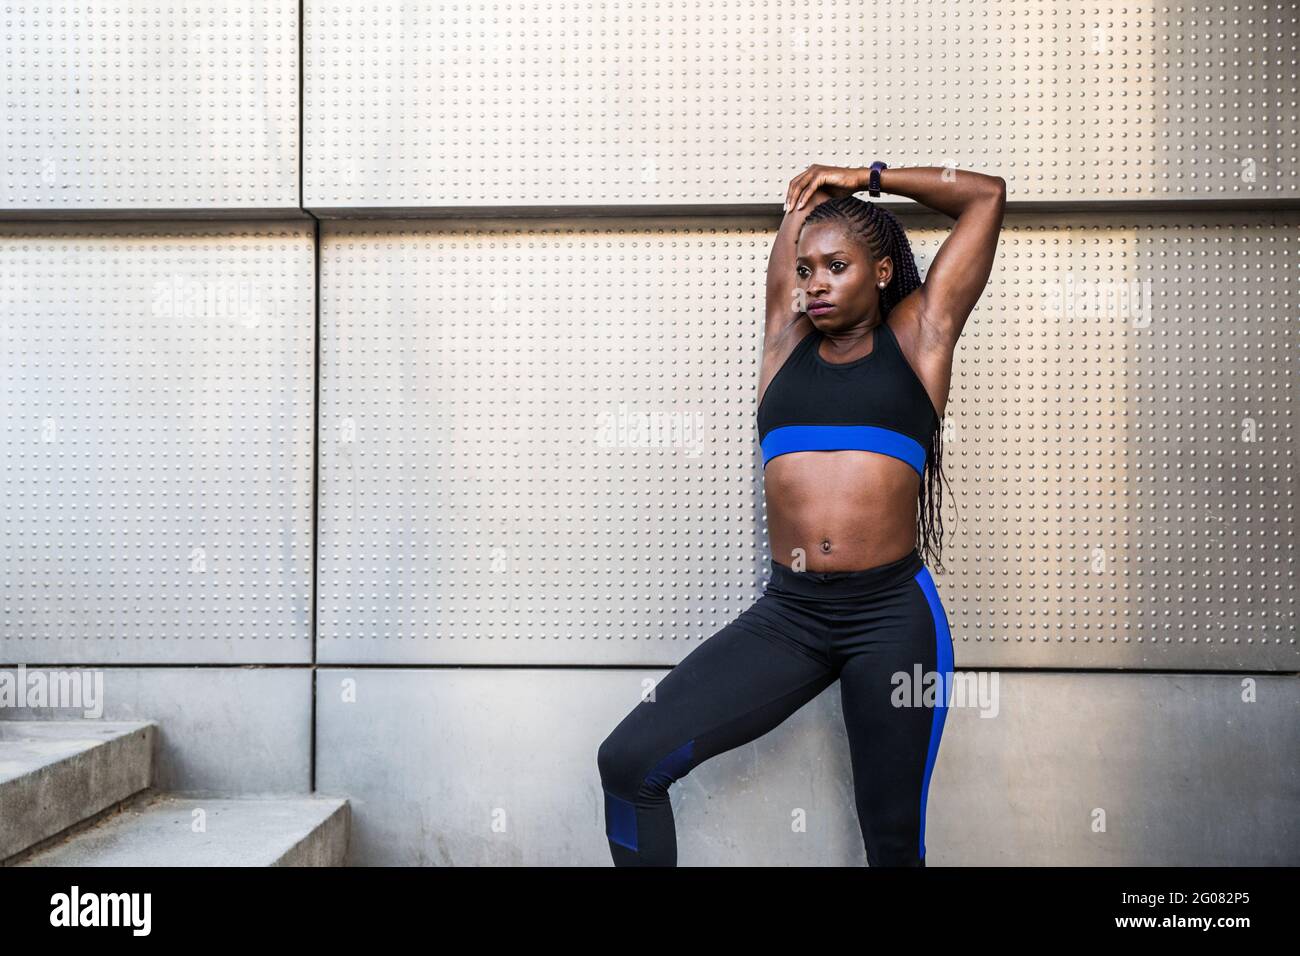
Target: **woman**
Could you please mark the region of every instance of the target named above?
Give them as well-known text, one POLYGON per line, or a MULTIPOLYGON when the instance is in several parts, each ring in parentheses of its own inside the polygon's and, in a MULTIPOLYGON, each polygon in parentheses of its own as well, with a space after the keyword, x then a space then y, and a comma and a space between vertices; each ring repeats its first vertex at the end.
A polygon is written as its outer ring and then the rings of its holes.
POLYGON ((953 652, 947 617, 922 555, 941 565, 941 419, 946 408, 955 343, 990 274, 1005 204, 1005 181, 999 177, 935 167, 891 169, 878 162, 868 169, 812 166, 791 181, 768 267, 765 333, 757 412, 772 558, 770 580, 758 601, 685 657, 602 743, 598 755, 610 849, 615 865, 676 865, 676 840, 668 787, 700 763, 768 732, 838 679, 850 749, 857 813, 870 866, 925 866, 925 802, 946 713, 953 652), (905 195, 957 220, 921 283, 906 235, 893 214, 852 194, 862 189, 905 195))

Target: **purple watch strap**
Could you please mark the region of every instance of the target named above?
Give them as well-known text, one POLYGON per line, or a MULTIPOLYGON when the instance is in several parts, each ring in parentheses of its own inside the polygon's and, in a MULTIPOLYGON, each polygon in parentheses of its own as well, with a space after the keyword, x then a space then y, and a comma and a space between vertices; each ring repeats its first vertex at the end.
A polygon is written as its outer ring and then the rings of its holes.
POLYGON ((874 161, 870 166, 871 171, 869 179, 869 186, 868 191, 870 196, 875 197, 879 197, 880 193, 880 174, 881 170, 888 168, 886 163, 879 161, 874 161))

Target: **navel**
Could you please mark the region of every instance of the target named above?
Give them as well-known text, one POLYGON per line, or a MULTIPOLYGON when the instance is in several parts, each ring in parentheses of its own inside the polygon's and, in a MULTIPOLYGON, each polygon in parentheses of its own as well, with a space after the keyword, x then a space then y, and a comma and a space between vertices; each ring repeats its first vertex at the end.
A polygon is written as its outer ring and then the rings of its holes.
POLYGON ((827 554, 831 552, 832 548, 831 542, 827 539, 824 539, 821 543, 821 548, 822 552, 827 554))

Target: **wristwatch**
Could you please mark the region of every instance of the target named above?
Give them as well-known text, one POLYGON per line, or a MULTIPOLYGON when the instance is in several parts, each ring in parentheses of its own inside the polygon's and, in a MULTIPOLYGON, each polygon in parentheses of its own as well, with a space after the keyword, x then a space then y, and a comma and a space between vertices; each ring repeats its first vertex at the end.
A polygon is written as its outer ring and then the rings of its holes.
POLYGON ((879 160, 873 162, 870 167, 870 173, 868 191, 870 196, 875 197, 880 197, 880 174, 881 170, 888 168, 887 164, 879 160))

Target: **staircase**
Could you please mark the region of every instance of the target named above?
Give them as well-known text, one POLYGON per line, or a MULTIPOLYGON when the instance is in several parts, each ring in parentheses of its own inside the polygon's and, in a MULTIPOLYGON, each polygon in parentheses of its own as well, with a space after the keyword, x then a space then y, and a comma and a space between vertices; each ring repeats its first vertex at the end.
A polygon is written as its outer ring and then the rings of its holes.
POLYGON ((153 722, 77 721, 0 721, 0 866, 343 866, 351 817, 346 799, 309 796, 237 797, 196 797, 153 790, 153 757, 159 727, 153 722))

